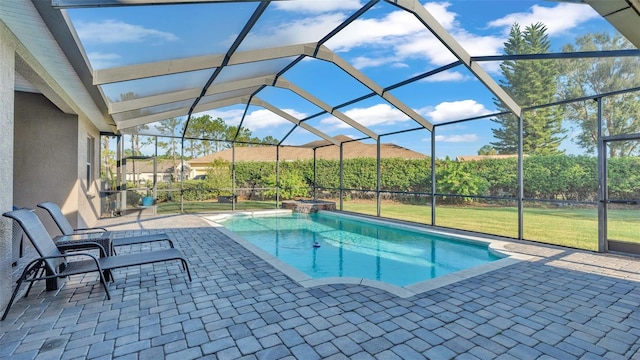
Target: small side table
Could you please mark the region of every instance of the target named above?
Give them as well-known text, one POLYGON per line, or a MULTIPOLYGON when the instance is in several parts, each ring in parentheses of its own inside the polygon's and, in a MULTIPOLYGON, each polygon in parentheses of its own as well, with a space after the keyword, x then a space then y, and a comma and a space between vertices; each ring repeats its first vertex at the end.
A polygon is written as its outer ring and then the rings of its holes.
POLYGON ((57 236, 53 239, 56 245, 61 251, 67 250, 96 249, 95 243, 101 245, 105 251, 104 255, 101 250, 101 257, 110 256, 113 254, 113 247, 112 243, 113 235, 110 231, 99 232, 57 236))
MULTIPOLYGON (((107 257, 113 255, 113 244, 112 246, 113 235, 110 231, 100 232, 56 236, 53 240, 60 251, 71 250, 81 250, 83 249, 90 250, 98 248, 95 244, 99 244, 104 250, 104 254, 101 248, 100 251, 100 257, 107 257)), ((56 290, 59 288, 57 278, 46 279, 46 290, 56 290)), ((111 277, 109 271, 105 271, 104 274, 108 281, 111 277)))

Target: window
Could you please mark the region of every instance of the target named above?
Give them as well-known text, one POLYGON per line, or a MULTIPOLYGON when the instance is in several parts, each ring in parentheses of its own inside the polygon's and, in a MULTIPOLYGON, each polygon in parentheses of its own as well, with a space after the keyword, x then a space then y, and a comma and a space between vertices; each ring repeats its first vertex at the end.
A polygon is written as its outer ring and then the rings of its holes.
POLYGON ((94 160, 94 155, 95 139, 89 135, 87 138, 87 152, 86 157, 87 155, 86 164, 86 183, 88 189, 91 184, 93 179, 92 172, 94 160))

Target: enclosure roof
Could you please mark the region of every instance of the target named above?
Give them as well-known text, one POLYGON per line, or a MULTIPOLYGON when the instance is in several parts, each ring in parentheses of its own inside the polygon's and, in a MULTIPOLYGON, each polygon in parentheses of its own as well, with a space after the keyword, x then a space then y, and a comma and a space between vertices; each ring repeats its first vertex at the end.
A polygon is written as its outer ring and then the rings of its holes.
MULTIPOLYGON (((2 20, 24 44, 26 51, 17 58, 17 89, 42 92, 65 112, 83 114, 101 130, 205 139, 204 130, 190 130, 190 121, 204 114, 223 118, 227 123, 272 136, 282 145, 298 145, 321 140, 318 144, 339 144, 347 141, 337 135, 378 140, 381 135, 419 129, 431 130, 439 123, 493 114, 492 103, 500 103, 517 117, 524 111, 502 87, 498 69, 500 42, 506 41, 506 34, 496 35, 518 21, 546 21, 544 9, 568 12, 576 25, 598 16, 611 24, 637 46, 640 42, 639 0, 525 1, 498 7, 509 8, 473 28, 462 29, 454 13, 448 9, 458 3, 422 3, 416 0, 324 0, 261 1, 241 0, 34 0, 30 3, 3 0, 2 20), (495 34, 478 35, 488 24, 495 34), (440 115, 443 107, 449 106, 448 118, 440 115), (37 36, 47 27, 51 36, 37 36), (462 91, 473 91, 475 98, 471 98, 462 91), (168 130, 167 119, 176 120, 168 130)), ((480 0, 475 4, 485 2, 488 10, 493 2, 480 0)))
MULTIPOLYGON (((308 160, 314 159, 314 153, 312 149, 316 148, 315 158, 321 159, 340 160, 340 151, 338 147, 328 145, 327 141, 319 141, 314 144, 305 144, 301 146, 285 146, 278 149, 274 146, 258 146, 230 148, 188 161, 192 166, 200 166, 207 167, 215 160, 222 160, 230 162, 234 161, 276 161, 276 159, 283 161, 308 160)), ((346 144, 343 149, 342 159, 352 159, 361 157, 376 158, 378 149, 377 144, 368 144, 360 141, 356 141, 344 136, 336 136, 337 140, 346 144)), ((426 159, 425 155, 400 146, 395 144, 387 143, 381 143, 380 148, 381 158, 420 159, 426 159)))

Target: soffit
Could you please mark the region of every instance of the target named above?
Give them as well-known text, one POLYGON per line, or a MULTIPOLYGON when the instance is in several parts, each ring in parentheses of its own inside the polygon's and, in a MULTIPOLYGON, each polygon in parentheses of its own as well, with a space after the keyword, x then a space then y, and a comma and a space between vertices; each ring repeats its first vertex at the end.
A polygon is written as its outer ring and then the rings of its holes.
POLYGON ((608 21, 623 35, 638 48, 640 48, 640 0, 583 0, 590 5, 601 15, 608 21))
MULTIPOLYGON (((88 118, 100 131, 111 131, 110 118, 101 111, 96 102, 80 79, 76 70, 71 64, 58 41, 54 36, 33 3, 29 1, 1 1, 0 18, 18 39, 16 71, 31 85, 31 89, 43 94, 64 112, 76 114, 88 118)), ((63 21, 60 27, 69 30, 63 21)), ((36 3, 41 6, 42 2, 36 3)))

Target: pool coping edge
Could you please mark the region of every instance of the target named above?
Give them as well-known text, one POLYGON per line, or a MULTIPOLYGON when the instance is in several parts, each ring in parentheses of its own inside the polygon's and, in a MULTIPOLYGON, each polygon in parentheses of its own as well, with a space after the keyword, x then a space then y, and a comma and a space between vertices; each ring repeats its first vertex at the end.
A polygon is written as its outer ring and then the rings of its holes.
MULTIPOLYGON (((281 213, 290 213, 290 210, 269 210, 267 211, 254 211, 236 212, 231 214, 205 215, 200 217, 217 230, 260 258, 291 279, 306 288, 337 284, 351 284, 368 286, 380 289, 402 298, 407 298, 448 285, 524 261, 531 259, 533 257, 511 252, 505 249, 507 242, 498 240, 473 236, 455 234, 456 238, 463 237, 466 241, 488 244, 490 251, 496 255, 504 258, 492 262, 420 282, 403 287, 371 279, 352 277, 328 277, 315 279, 272 255, 227 229, 222 225, 216 222, 233 215, 247 215, 251 216, 270 215, 281 213)), ((425 229, 408 225, 401 224, 399 226, 425 232, 433 232, 447 235, 444 231, 425 229)), ((365 219, 376 222, 377 219, 365 219)), ((359 217, 352 215, 347 215, 355 218, 359 217)))

